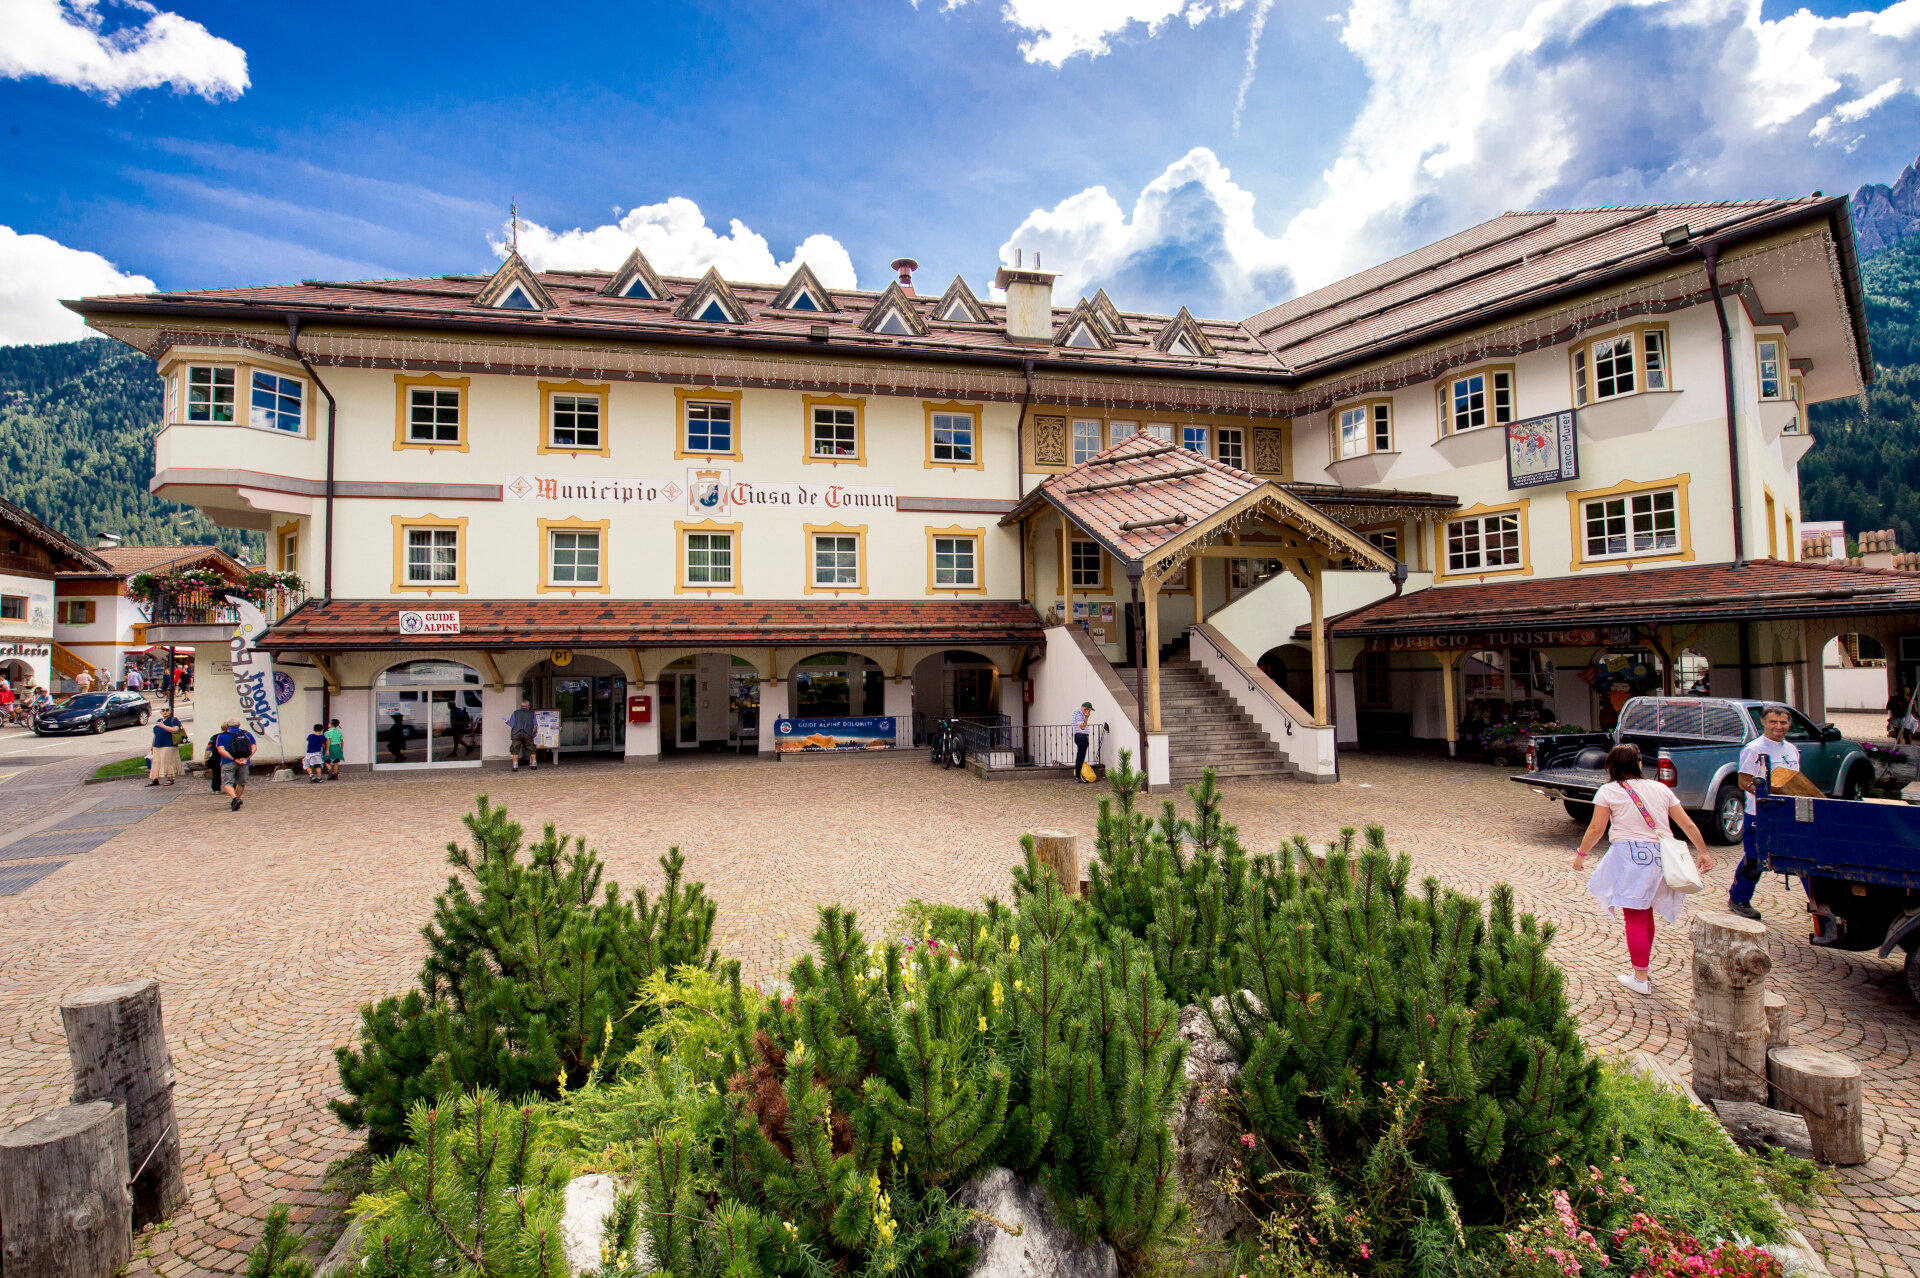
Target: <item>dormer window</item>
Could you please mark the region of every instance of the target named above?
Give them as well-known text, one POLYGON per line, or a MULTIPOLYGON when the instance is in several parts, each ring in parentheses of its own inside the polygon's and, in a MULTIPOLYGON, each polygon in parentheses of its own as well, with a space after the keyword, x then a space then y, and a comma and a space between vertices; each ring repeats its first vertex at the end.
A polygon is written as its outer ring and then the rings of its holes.
POLYGON ((537 309, 532 301, 521 287, 516 285, 508 291, 498 304, 499 309, 508 309, 530 311, 537 309))
POLYGON ((934 317, 942 322, 983 323, 989 321, 986 312, 961 276, 956 275, 952 282, 935 307, 934 317))
POLYGON ((475 297, 474 303, 485 308, 535 312, 553 309, 554 301, 525 262, 515 253, 510 253, 507 259, 475 297))
POLYGON ((1089 325, 1083 323, 1076 325, 1063 344, 1067 347, 1086 349, 1101 349, 1102 345, 1090 330, 1089 325))
POLYGON ((948 299, 935 317, 944 322, 969 322, 973 320, 973 316, 962 297, 955 295, 948 299))
POLYGON ((901 336, 913 336, 913 330, 898 310, 890 308, 873 327, 872 331, 882 334, 901 336))
POLYGON ((737 324, 745 322, 745 310, 718 272, 717 268, 711 268, 675 311, 677 318, 696 322, 720 324, 737 324))
POLYGON ((1169 354, 1191 357, 1199 357, 1199 353, 1189 342, 1185 334, 1181 333, 1173 338, 1167 349, 1169 354))
POLYGON ((816 312, 820 309, 810 294, 804 291, 796 295, 791 304, 790 309, 801 311, 811 311, 816 312))
POLYGON ((619 295, 628 298, 642 300, 659 300, 649 288, 645 279, 636 275, 625 287, 619 295))
POLYGON ((705 306, 695 318, 700 322, 715 323, 732 323, 732 317, 728 315, 718 299, 710 299, 705 306))

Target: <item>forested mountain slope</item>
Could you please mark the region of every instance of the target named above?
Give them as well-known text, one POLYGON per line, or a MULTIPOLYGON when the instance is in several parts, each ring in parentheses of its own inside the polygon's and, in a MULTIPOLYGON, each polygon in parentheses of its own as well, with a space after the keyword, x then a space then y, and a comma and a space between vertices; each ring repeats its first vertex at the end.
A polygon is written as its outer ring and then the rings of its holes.
POLYGON ((218 528, 196 511, 152 496, 147 489, 154 470, 153 442, 160 426, 162 386, 150 359, 114 341, 92 339, 53 345, 0 347, 0 493, 69 536, 91 546, 99 531, 118 533, 126 544, 217 544, 232 553, 244 549, 258 563, 263 549, 260 535, 218 528))
POLYGON ((1815 443, 1800 465, 1801 505, 1804 520, 1845 520, 1850 537, 1866 529, 1895 528, 1903 549, 1920 549, 1920 327, 1920 235, 1880 251, 1862 262, 1871 346, 1879 373, 1866 396, 1816 405, 1808 412, 1815 443))

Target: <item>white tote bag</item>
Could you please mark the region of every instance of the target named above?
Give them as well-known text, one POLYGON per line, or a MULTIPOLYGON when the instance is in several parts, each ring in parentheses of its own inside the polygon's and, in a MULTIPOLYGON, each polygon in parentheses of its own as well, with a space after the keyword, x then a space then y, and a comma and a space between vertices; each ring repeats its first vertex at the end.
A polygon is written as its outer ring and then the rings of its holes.
MULTIPOLYGON (((1705 887, 1704 880, 1698 869, 1690 847, 1686 842, 1669 837, 1658 838, 1663 878, 1668 888, 1683 895, 1697 893, 1705 887)), ((1628 793, 1651 830, 1657 830, 1658 826, 1643 801, 1629 782, 1621 782, 1622 786, 1628 793)))

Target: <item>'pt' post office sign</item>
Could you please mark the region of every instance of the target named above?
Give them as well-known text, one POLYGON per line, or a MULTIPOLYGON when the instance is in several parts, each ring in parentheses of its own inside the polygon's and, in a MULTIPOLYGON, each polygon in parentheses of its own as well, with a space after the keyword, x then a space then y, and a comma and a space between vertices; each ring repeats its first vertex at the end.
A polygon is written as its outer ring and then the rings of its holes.
POLYGON ((400 633, 404 635, 460 634, 460 613, 456 610, 402 610, 398 613, 400 633))

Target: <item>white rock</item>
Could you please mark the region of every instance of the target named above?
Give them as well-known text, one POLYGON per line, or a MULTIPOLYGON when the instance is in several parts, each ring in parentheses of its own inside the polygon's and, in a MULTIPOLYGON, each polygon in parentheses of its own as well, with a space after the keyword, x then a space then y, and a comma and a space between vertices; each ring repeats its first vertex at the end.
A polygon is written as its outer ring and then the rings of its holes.
MULTIPOLYGON (((1253 1222, 1237 1199, 1216 1189, 1216 1183, 1236 1158, 1236 1125, 1221 1118, 1219 1100, 1235 1085, 1241 1068, 1228 1047, 1215 1033, 1206 1013, 1199 1005, 1187 1005, 1179 1014, 1179 1035, 1189 1045, 1183 1069, 1188 1083, 1169 1118, 1178 1151, 1177 1163, 1195 1231, 1208 1242, 1226 1242, 1253 1222)), ((1223 996, 1211 1000, 1215 1016, 1225 1016, 1227 999, 1223 996)))
MULTIPOLYGON (((601 1251, 605 1218, 613 1212, 618 1198, 627 1186, 619 1179, 604 1172, 574 1178, 564 1189, 564 1206, 560 1227, 562 1246, 569 1273, 577 1275, 597 1269, 602 1263, 601 1251)), ((644 1254, 644 1238, 636 1238, 635 1250, 644 1254)))
POLYGON ((1103 1240, 1084 1247, 1057 1218, 1043 1190, 1018 1179, 1008 1168, 994 1168, 960 1187, 957 1202, 1002 1224, 976 1217, 962 1234, 962 1241, 975 1246, 975 1258, 967 1278, 1118 1278, 1117 1260, 1111 1246, 1103 1240), (1012 1227, 1021 1230, 1017 1237, 1007 1231, 1012 1227))

